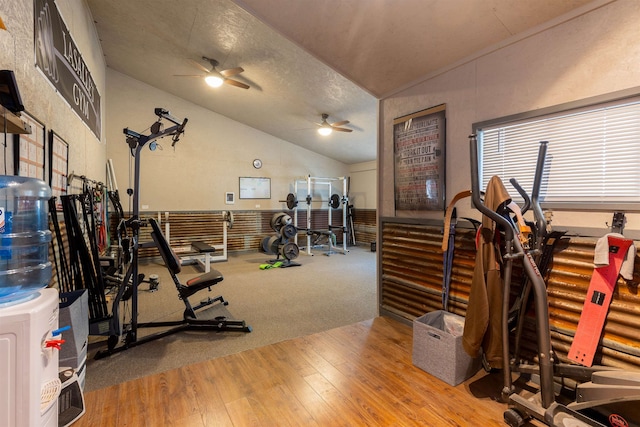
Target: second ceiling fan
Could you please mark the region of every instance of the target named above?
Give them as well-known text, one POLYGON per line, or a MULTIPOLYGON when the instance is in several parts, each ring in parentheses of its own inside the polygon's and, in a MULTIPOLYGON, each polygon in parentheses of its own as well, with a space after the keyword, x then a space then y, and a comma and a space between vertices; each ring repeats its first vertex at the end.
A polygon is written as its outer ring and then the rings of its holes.
POLYGON ((343 132, 352 132, 352 129, 340 127, 349 123, 348 119, 331 124, 327 122, 329 115, 324 112, 321 116, 323 121, 317 125, 319 126, 318 133, 324 136, 331 134, 333 130, 343 132))
POLYGON ((203 56, 202 59, 206 61, 211 65, 210 69, 195 61, 191 61, 206 74, 190 75, 174 75, 180 77, 199 77, 203 78, 207 84, 213 87, 218 87, 225 84, 245 89, 249 89, 250 86, 237 80, 228 78, 241 73, 245 70, 241 67, 237 67, 219 71, 215 68, 220 64, 217 60, 209 58, 203 56))

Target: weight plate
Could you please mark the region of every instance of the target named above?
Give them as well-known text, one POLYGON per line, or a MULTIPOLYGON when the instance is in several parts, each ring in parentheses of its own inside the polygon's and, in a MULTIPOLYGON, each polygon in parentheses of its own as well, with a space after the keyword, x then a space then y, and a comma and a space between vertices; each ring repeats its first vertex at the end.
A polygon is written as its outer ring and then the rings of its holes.
POLYGON ((340 206, 340 198, 338 194, 334 194, 330 197, 330 201, 329 203, 330 207, 334 209, 338 209, 340 206))
POLYGON ((292 222, 292 218, 287 214, 286 214, 280 218, 280 222, 281 226, 285 226, 291 224, 292 222))
POLYGON ((290 260, 292 260, 298 257, 299 253, 299 249, 298 245, 292 242, 287 242, 289 243, 284 244, 282 248, 281 253, 285 259, 290 260))
POLYGON ((229 229, 232 229, 234 224, 234 216, 232 211, 228 211, 229 225, 229 229))
POLYGON ((291 210, 297 207, 298 201, 297 203, 296 197, 293 193, 289 193, 286 198, 286 200, 287 208, 291 210))
POLYGON ((279 250, 280 242, 280 238, 276 236, 273 236, 269 238, 269 252, 267 253, 273 254, 277 254, 279 250))
POLYGON ((266 237, 262 240, 261 245, 261 247, 264 253, 269 253, 270 249, 270 246, 269 241, 270 237, 266 237))
POLYGON ((270 221, 270 225, 274 231, 279 232, 281 227, 282 227, 281 218, 288 215, 284 214, 286 213, 280 212, 279 213, 275 213, 272 217, 270 221))
POLYGON ((223 221, 227 222, 229 230, 230 229, 232 229, 234 224, 234 219, 233 212, 231 211, 223 211, 223 221))
POLYGON ((288 239, 292 238, 297 234, 297 230, 295 226, 291 224, 288 224, 283 227, 281 231, 284 238, 288 239))

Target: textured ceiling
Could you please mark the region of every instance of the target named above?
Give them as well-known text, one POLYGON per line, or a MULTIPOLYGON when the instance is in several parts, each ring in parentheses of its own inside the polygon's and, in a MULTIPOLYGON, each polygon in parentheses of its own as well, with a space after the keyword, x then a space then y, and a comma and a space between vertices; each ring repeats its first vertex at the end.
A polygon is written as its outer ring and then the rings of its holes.
POLYGON ((603 2, 586 0, 350 0, 134 0, 86 0, 96 23, 108 67, 237 121, 331 158, 349 164, 376 159, 377 99, 411 84, 421 78, 513 36, 578 8, 587 9, 603 2), (226 85, 217 89, 208 88, 201 78, 175 77, 176 74, 198 74, 200 69, 188 60, 200 60, 203 55, 218 60, 221 70, 241 66, 245 71, 234 78, 252 87, 246 90, 226 85), (322 113, 329 113, 329 122, 349 120, 352 133, 335 132, 326 138, 314 131, 322 113))

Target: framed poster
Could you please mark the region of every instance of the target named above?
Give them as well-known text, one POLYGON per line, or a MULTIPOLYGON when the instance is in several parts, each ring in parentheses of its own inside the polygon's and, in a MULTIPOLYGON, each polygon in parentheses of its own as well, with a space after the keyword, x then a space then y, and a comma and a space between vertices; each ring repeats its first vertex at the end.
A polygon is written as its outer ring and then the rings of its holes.
POLYGON ((445 118, 446 106, 443 104, 435 107, 395 119, 393 128, 394 136, 394 173, 395 207, 396 211, 445 210, 445 118))
POLYGON ((69 150, 67 142, 62 139, 58 134, 52 130, 49 132, 50 162, 49 161, 50 167, 49 179, 53 197, 56 197, 56 205, 60 206, 60 196, 67 194, 68 160, 68 156, 69 150))
POLYGON ((15 174, 21 176, 35 178, 45 181, 46 151, 46 133, 44 124, 26 112, 22 112, 20 118, 31 127, 32 132, 29 134, 14 134, 14 160, 15 174))
POLYGON ((260 177, 239 177, 239 199, 271 199, 271 191, 270 178, 260 177))

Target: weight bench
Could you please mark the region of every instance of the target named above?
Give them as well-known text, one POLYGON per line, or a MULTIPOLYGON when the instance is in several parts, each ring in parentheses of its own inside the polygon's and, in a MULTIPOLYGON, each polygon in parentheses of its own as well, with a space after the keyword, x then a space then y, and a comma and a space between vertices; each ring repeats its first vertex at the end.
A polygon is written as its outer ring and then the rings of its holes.
POLYGON ((211 292, 211 287, 222 281, 224 276, 218 271, 211 269, 206 273, 191 279, 183 284, 177 276, 181 271, 181 265, 180 260, 170 246, 155 219, 149 218, 149 223, 153 229, 151 235, 174 282, 180 298, 185 305, 185 309, 182 321, 156 322, 149 324, 139 324, 140 327, 149 326, 175 326, 176 328, 164 334, 164 335, 182 330, 196 329, 232 330, 251 333, 252 329, 242 320, 228 320, 224 317, 217 317, 213 319, 198 319, 195 312, 204 307, 209 306, 217 302, 226 306, 228 303, 222 296, 210 297, 204 300, 194 308, 189 301, 189 297, 206 288, 211 292))
POLYGON ((313 237, 313 241, 311 242, 311 246, 315 247, 320 245, 320 241, 323 237, 327 238, 328 249, 325 255, 328 256, 335 253, 337 248, 334 244, 334 240, 336 237, 335 233, 331 230, 307 230, 307 234, 313 237))
POLYGON ((210 265, 212 258, 212 254, 216 251, 215 247, 211 246, 206 243, 202 241, 195 241, 191 243, 191 248, 199 254, 204 254, 204 261, 199 257, 196 258, 196 260, 203 268, 206 273, 210 272, 210 265))
POLYGON ((193 263, 198 264, 207 274, 210 270, 210 265, 212 262, 223 261, 227 261, 226 245, 210 245, 202 241, 195 241, 190 244, 191 252, 182 248, 179 248, 175 251, 179 256, 180 261, 182 265, 192 264, 193 263), (213 255, 220 249, 222 250, 222 255, 213 255))

